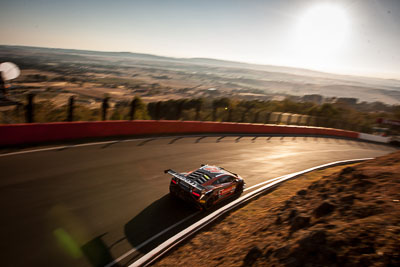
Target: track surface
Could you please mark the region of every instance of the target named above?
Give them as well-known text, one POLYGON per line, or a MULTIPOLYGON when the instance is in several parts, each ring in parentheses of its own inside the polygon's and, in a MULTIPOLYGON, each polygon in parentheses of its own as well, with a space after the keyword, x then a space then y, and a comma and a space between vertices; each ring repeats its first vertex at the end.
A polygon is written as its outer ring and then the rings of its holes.
MULTIPOLYGON (((88 266, 107 263, 112 261, 164 229, 195 213, 192 208, 171 201, 168 196, 169 177, 163 174, 163 170, 172 168, 180 172, 198 168, 201 163, 215 164, 237 173, 244 177, 248 187, 272 178, 326 163, 339 160, 380 156, 395 151, 394 148, 382 145, 338 139, 306 137, 231 137, 195 137, 151 139, 68 148, 0 157, 1 178, 0 183, 0 209, 2 213, 0 225, 0 250, 2 254, 2 266, 88 266)), ((135 254, 146 253, 152 244, 126 256, 120 263, 125 265, 135 259, 135 254)))

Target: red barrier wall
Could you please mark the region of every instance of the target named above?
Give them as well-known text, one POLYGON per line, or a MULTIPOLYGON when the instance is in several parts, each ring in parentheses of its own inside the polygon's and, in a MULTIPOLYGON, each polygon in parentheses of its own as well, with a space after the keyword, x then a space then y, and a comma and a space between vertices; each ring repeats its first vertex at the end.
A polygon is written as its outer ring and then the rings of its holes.
POLYGON ((66 140, 94 137, 102 137, 132 135, 144 135, 151 134, 155 135, 164 134, 216 133, 238 133, 261 134, 299 134, 322 135, 340 136, 354 138, 358 138, 359 133, 348 131, 325 128, 294 126, 284 126, 259 124, 207 122, 187 121, 158 121, 147 120, 143 121, 115 121, 93 122, 69 122, 47 123, 20 124, 8 125, 0 125, 0 146, 66 140))

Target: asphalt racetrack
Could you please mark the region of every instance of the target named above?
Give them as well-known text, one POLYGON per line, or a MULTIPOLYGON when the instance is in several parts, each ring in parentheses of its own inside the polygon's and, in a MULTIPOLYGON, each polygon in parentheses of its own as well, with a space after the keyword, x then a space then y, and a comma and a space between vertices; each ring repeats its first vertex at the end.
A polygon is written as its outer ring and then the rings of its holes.
POLYGON ((129 264, 160 242, 164 240, 186 225, 204 215, 188 206, 170 199, 168 195, 169 176, 162 172, 169 168, 181 172, 198 168, 203 163, 218 165, 241 175, 245 180, 248 187, 276 177, 333 161, 380 156, 395 151, 395 148, 383 145, 341 139, 306 137, 243 137, 233 136, 195 137, 173 137, 110 142, 84 146, 68 146, 50 150, 0 156, 1 177, 0 182, 0 208, 1 212, 0 245, 2 266, 101 266, 116 260, 120 265, 129 264), (180 224, 151 242, 145 241, 174 224, 180 224), (178 223, 190 216, 190 220, 178 223))

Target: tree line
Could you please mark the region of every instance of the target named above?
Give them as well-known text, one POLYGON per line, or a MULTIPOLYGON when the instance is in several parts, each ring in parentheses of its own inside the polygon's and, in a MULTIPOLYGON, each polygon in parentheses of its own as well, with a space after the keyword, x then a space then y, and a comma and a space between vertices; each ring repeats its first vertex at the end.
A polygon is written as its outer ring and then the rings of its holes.
POLYGON ((56 108, 51 101, 35 101, 34 94, 29 94, 25 104, 17 105, 15 109, 1 112, 1 123, 76 121, 121 120, 184 120, 230 122, 253 123, 266 123, 283 124, 306 125, 337 128, 367 132, 371 132, 377 117, 400 118, 400 106, 393 106, 393 112, 362 112, 344 104, 317 104, 310 102, 297 102, 286 99, 282 101, 241 100, 228 98, 209 99, 201 98, 171 100, 146 103, 138 96, 134 97, 131 101, 120 101, 111 106, 110 97, 104 97, 103 101, 93 109, 87 105, 77 103, 75 97, 71 97, 66 105, 56 108))

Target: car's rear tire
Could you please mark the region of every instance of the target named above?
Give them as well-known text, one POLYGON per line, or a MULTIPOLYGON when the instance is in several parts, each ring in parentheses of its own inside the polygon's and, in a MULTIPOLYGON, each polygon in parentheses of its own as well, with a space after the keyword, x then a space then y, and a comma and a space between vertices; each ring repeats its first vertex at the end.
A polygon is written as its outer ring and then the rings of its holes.
POLYGON ((203 206, 204 211, 205 210, 209 210, 213 205, 215 201, 215 197, 210 197, 212 198, 209 198, 203 206))

